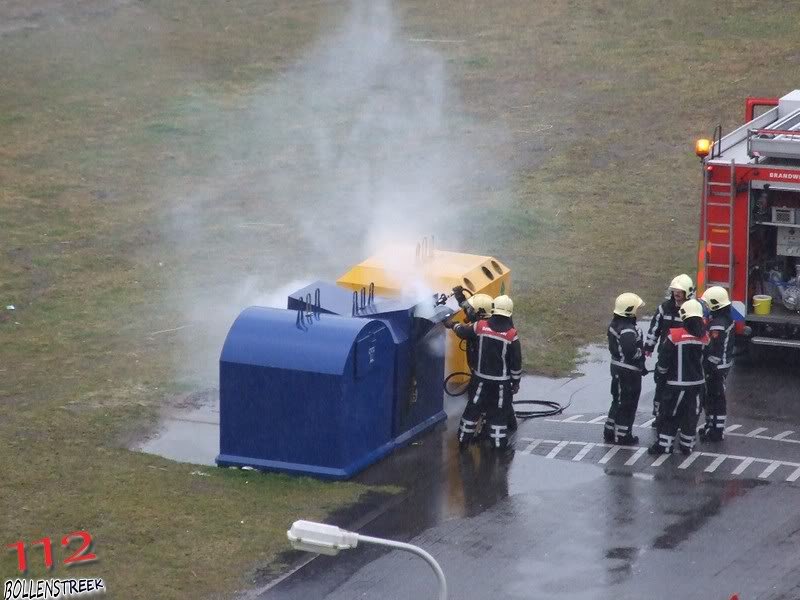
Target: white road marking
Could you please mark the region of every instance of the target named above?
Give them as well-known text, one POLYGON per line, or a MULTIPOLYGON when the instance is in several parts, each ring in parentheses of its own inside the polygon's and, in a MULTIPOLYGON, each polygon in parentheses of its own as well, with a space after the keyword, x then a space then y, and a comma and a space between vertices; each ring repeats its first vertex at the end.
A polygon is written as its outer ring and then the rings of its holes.
POLYGON ((622 448, 619 446, 613 446, 598 462, 598 464, 605 464, 609 462, 613 456, 622 448))
POLYGON ((555 458, 558 453, 571 442, 568 441, 560 441, 545 457, 549 459, 555 458))
POLYGON ((525 453, 532 453, 532 452, 542 441, 543 440, 535 439, 531 441, 531 443, 522 451, 525 453))
POLYGON ((576 455, 572 460, 575 461, 579 461, 583 459, 591 450, 591 449, 595 447, 595 443, 587 443, 576 455))
POLYGON ((656 467, 660 466, 665 462, 668 460, 671 455, 672 454, 666 453, 657 457, 653 463, 651 465, 652 467, 656 467))
POLYGON ((780 461, 772 461, 770 465, 757 477, 761 478, 767 478, 781 465, 780 461))
POLYGON ((630 466, 636 463, 640 457, 646 453, 647 449, 646 447, 639 447, 634 454, 625 462, 625 466, 630 466))
POLYGON ((759 434, 767 430, 767 428, 765 427, 759 427, 746 434, 745 437, 755 437, 759 434))
MULTIPOLYGON (((570 460, 576 462, 582 461, 595 448, 604 448, 609 450, 597 461, 597 464, 607 464, 622 450, 630 450, 633 454, 624 462, 625 466, 634 466, 647 451, 647 447, 637 446, 619 446, 611 444, 586 442, 570 440, 553 440, 526 438, 521 438, 520 442, 529 443, 520 454, 532 454, 534 450, 543 444, 549 444, 553 446, 544 457, 551 459, 557 457, 562 450, 569 445, 581 446, 576 455, 570 460)), ((766 468, 757 476, 762 479, 769 478, 780 466, 789 467, 794 469, 785 480, 790 483, 800 480, 800 463, 756 457, 724 454, 698 451, 689 455, 678 465, 678 469, 687 469, 701 456, 713 458, 712 462, 703 471, 710 473, 714 472, 728 459, 740 462, 731 472, 731 475, 741 475, 754 463, 766 463, 766 468)), ((662 465, 670 458, 671 454, 658 455, 649 466, 658 467, 662 465)), ((653 476, 641 475, 643 479, 649 479, 653 476)))
POLYGON ((711 473, 715 471, 724 461, 728 456, 726 455, 718 455, 703 471, 711 473))
POLYGON ((574 415, 563 420, 562 422, 578 422, 580 418, 584 416, 583 414, 577 414, 579 415, 574 415))
MULTIPOLYGON (((800 444, 800 439, 787 439, 795 431, 785 431, 775 436, 770 436, 760 435, 768 428, 757 428, 747 433, 738 433, 734 431, 741 428, 742 424, 734 424, 729 426, 725 429, 726 435, 741 437, 745 437, 794 444, 800 444)), ((604 414, 589 420, 578 420, 585 415, 574 415, 565 419, 554 419, 548 418, 544 421, 561 423, 592 424, 603 424, 607 418, 604 414)), ((640 424, 633 424, 637 428, 649 428, 654 419, 650 419, 640 424)))
POLYGON ((751 457, 747 457, 730 473, 733 475, 739 475, 743 473, 747 468, 749 466, 756 460, 751 457))
POLYGON ((697 452, 693 452, 677 467, 680 469, 685 469, 689 467, 702 453, 697 452))

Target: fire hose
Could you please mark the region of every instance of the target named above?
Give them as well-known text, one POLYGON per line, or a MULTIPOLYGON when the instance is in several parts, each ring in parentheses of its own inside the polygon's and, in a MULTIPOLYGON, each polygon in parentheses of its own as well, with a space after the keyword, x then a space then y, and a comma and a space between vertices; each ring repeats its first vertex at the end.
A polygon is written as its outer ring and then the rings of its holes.
MULTIPOLYGON (((514 408, 515 416, 521 420, 554 416, 560 414, 570 406, 572 399, 572 395, 566 406, 554 401, 521 399, 512 401, 514 408), (526 407, 525 409, 517 408, 522 406, 526 407)), ((453 372, 446 377, 444 381, 444 390, 447 395, 453 397, 460 396, 465 393, 471 377, 471 373, 461 372, 453 372), (456 383, 452 383, 457 377, 466 378, 466 382, 456 383)))
MULTIPOLYGON (((515 416, 519 419, 543 418, 560 414, 571 404, 571 397, 570 402, 565 406, 553 401, 525 399, 513 400, 515 416)), ((443 383, 444 391, 448 396, 455 397, 464 394, 470 382, 472 375, 466 372, 453 372, 446 377, 443 383)), ((464 306, 466 299, 464 293, 474 294, 460 286, 456 286, 451 294, 445 294, 435 295, 436 304, 445 304, 449 298, 455 296, 460 306, 464 306)), ((461 345, 461 350, 466 351, 463 339, 461 345)))

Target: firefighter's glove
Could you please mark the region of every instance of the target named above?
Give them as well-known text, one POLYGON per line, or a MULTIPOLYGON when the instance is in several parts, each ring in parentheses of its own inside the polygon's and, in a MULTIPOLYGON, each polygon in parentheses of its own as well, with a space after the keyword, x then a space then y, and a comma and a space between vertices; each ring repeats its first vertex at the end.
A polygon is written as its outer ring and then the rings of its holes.
POLYGON ((641 369, 641 373, 643 377, 648 375, 650 372, 645 365, 642 365, 641 369))
POLYGON ((453 288, 453 293, 459 305, 462 305, 467 300, 464 294, 464 287, 458 285, 453 288))
POLYGON ((516 394, 519 392, 520 386, 520 382, 518 381, 512 381, 511 388, 511 390, 512 394, 516 394))

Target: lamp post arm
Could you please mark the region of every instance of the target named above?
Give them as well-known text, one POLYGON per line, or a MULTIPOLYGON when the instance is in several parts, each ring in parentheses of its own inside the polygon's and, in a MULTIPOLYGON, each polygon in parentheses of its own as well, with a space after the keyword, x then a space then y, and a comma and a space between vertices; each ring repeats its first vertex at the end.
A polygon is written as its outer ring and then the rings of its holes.
POLYGON ((406 551, 416 555, 426 561, 435 573, 439 584, 439 600, 447 600, 447 585, 444 573, 438 563, 433 556, 421 548, 410 544, 357 534, 358 542, 369 543, 406 551))

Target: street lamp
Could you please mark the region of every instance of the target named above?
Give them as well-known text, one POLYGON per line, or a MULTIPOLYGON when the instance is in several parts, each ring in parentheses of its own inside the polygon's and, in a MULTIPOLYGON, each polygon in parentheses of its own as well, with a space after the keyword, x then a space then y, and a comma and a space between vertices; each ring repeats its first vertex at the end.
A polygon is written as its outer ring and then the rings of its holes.
POLYGON ((447 584, 443 571, 435 559, 426 551, 416 546, 409 544, 386 539, 367 536, 341 529, 335 526, 301 520, 293 522, 292 528, 286 532, 293 549, 333 556, 338 554, 342 550, 348 550, 357 547, 359 542, 378 545, 406 551, 416 555, 425 560, 435 572, 439 585, 439 600, 447 600, 447 584))

